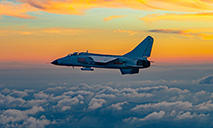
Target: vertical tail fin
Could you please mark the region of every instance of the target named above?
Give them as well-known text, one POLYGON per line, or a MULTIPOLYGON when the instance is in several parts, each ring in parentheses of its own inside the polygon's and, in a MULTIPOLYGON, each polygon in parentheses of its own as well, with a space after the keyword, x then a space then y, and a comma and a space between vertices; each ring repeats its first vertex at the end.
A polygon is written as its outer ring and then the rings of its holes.
POLYGON ((125 54, 124 56, 127 57, 133 57, 138 58, 145 57, 147 57, 145 58, 150 57, 153 43, 154 39, 150 36, 147 36, 140 44, 131 51, 130 52, 125 54))

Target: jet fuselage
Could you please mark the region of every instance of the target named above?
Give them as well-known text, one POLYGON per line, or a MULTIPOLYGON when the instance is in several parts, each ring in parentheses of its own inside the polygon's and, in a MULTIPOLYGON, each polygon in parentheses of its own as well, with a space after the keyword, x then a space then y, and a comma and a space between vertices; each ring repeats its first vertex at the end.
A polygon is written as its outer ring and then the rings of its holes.
POLYGON ((51 63, 55 65, 64 66, 79 66, 84 67, 80 69, 82 70, 91 71, 95 70, 90 67, 101 68, 121 69, 120 70, 123 75, 124 74, 132 74, 139 73, 139 69, 142 68, 146 68, 150 67, 150 62, 147 58, 151 55, 151 51, 154 39, 150 36, 148 36, 136 47, 131 51, 123 55, 109 55, 97 54, 85 52, 78 53, 76 52, 72 54, 68 54, 67 56, 57 59, 52 62, 51 63))
MULTIPOLYGON (((74 66, 87 67, 104 68, 120 69, 123 68, 129 68, 129 65, 137 65, 137 62, 139 58, 128 58, 123 56, 115 55, 105 55, 101 54, 85 53, 80 53, 78 54, 70 54, 64 57, 58 59, 52 62, 52 64, 64 66, 74 66), (101 60, 107 57, 113 58, 117 58, 116 59, 110 62, 106 63, 104 63, 100 61, 95 62, 90 56, 96 56, 100 58, 100 60, 101 60)), ((140 60, 149 61, 145 58, 140 58, 140 60)), ((140 68, 145 68, 144 66, 140 66, 140 68)), ((146 68, 149 67, 148 65, 146 68)))

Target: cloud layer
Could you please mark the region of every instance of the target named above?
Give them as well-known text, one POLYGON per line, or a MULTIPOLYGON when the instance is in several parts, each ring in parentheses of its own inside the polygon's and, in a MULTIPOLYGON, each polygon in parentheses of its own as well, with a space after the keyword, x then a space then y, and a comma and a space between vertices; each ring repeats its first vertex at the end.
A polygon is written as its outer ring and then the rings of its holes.
POLYGON ((28 19, 33 19, 37 18, 26 13, 31 12, 35 12, 39 10, 39 9, 36 8, 28 4, 16 4, 12 2, 2 1, 0 3, 0 16, 4 15, 9 16, 21 18, 28 19))
POLYGON ((209 40, 213 39, 213 34, 208 34, 197 32, 199 29, 197 30, 192 30, 188 29, 190 30, 185 30, 171 29, 154 29, 152 30, 148 30, 148 32, 158 33, 171 34, 177 34, 186 36, 191 37, 199 37, 203 39, 211 39, 209 40))
POLYGON ((124 15, 112 15, 114 16, 110 16, 103 19, 104 21, 108 21, 114 19, 124 17, 124 15))
POLYGON ((176 21, 180 21, 184 22, 188 21, 195 22, 212 22, 213 18, 211 17, 213 17, 213 13, 211 12, 203 12, 203 13, 181 14, 170 13, 160 14, 148 14, 147 16, 140 18, 139 19, 146 22, 151 22, 163 20, 176 21))
MULTIPOLYGON (((87 127, 101 127, 105 126, 116 127, 144 127, 154 124, 160 124, 165 121, 170 123, 168 124, 179 126, 179 122, 187 120, 190 122, 194 122, 197 120, 202 120, 206 123, 211 121, 213 110, 213 105, 212 101, 213 93, 209 91, 202 90, 193 92, 189 89, 185 89, 177 87, 171 87, 164 85, 155 85, 162 83, 153 81, 148 86, 144 86, 141 82, 141 86, 128 86, 128 87, 109 84, 103 85, 89 85, 84 83, 77 86, 70 87, 68 86, 57 86, 54 84, 48 86, 52 86, 42 90, 19 90, 4 88, 0 91, 0 127, 64 127, 68 125, 72 126, 87 127), (108 122, 112 122, 109 126, 108 122)), ((196 123, 192 126, 198 127, 200 123, 196 123)), ((212 125, 208 126, 212 128, 212 125)))
POLYGON ((158 0, 140 0, 142 1, 134 0, 129 0, 125 1, 119 0, 109 0, 111 1, 101 0, 97 1, 91 0, 84 1, 74 0, 38 0, 37 1, 31 0, 16 0, 22 4, 16 4, 12 2, 2 1, 0 4, 1 9, 2 7, 2 12, 0 12, 1 15, 5 15, 17 17, 21 18, 30 19, 35 18, 35 17, 28 15, 27 12, 43 11, 46 12, 59 14, 80 15, 84 14, 85 11, 89 9, 96 8, 130 8, 140 10, 159 10, 178 11, 192 12, 194 11, 198 12, 205 11, 212 11, 213 6, 212 1, 196 0, 198 1, 192 0, 182 0, 178 1, 174 0, 172 1, 158 0), (5 10, 9 10, 10 11, 5 11, 5 10))
POLYGON ((202 84, 213 84, 213 75, 209 75, 209 76, 204 77, 198 80, 199 83, 202 84))

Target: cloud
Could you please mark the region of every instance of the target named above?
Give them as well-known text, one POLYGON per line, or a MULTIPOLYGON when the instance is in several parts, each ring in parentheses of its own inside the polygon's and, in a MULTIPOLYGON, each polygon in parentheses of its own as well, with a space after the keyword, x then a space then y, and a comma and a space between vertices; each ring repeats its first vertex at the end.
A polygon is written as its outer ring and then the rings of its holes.
POLYGON ((41 89, 28 92, 28 95, 22 98, 16 98, 9 95, 15 90, 6 89, 2 88, 0 95, 0 127, 64 127, 68 125, 70 126, 89 127, 101 127, 105 126, 116 127, 122 126, 129 127, 145 127, 153 124, 161 124, 165 121, 172 124, 171 126, 179 120, 181 124, 186 118, 190 122, 195 122, 194 126, 197 125, 196 119, 205 119, 207 124, 210 120, 211 121, 213 106, 211 94, 211 90, 201 90, 197 87, 197 91, 193 89, 199 85, 194 84, 192 91, 188 84, 181 84, 177 81, 173 81, 178 83, 176 86, 172 84, 172 86, 158 85, 159 84, 169 84, 173 82, 159 79, 159 81, 149 81, 150 85, 144 85, 144 81, 138 82, 135 87, 135 82, 133 82, 127 86, 121 86, 117 84, 94 85, 82 84, 70 87, 70 86, 61 87, 56 85, 55 87, 48 87, 41 89), (197 100, 193 97, 200 98, 197 100))
POLYGON ((125 122, 132 122, 130 123, 141 121, 156 120, 160 119, 164 117, 166 112, 165 111, 161 111, 159 112, 154 112, 150 114, 149 113, 146 117, 142 118, 132 117, 122 120, 125 122))
POLYGON ((197 117, 204 117, 209 116, 209 114, 205 115, 206 114, 199 114, 199 115, 195 113, 192 114, 191 112, 187 112, 183 113, 184 112, 179 112, 177 116, 176 115, 176 119, 180 120, 185 119, 189 119, 197 117))
POLYGON ((142 10, 147 10, 151 8, 149 7, 148 7, 142 3, 136 0, 130 1, 132 2, 127 1, 117 0, 112 0, 108 1, 104 0, 95 1, 91 0, 83 1, 74 0, 70 1, 70 0, 65 1, 63 0, 40 0, 36 1, 32 0, 17 0, 22 3, 27 4, 40 10, 43 11, 51 13, 61 14, 78 15, 84 15, 86 10, 94 8, 130 8, 142 10))
POLYGON ((28 89, 25 89, 24 92, 34 92, 36 90, 30 89, 32 90, 28 89))
POLYGON ((202 91, 204 90, 200 91, 194 94, 196 95, 194 95, 195 97, 200 96, 206 94, 206 91, 202 91))
MULTIPOLYGON (((183 89, 172 87, 163 86, 159 85, 161 86, 153 86, 134 88, 125 88, 127 87, 119 88, 113 88, 108 86, 96 93, 94 95, 95 98, 99 98, 109 100, 115 102, 123 101, 139 103, 148 101, 147 102, 153 99, 155 99, 155 101, 170 100, 170 101, 183 100, 185 99, 186 101, 190 96, 191 94, 189 90, 185 89, 181 90, 183 89)), ((141 85, 143 85, 142 83, 141 85)))
POLYGON ((60 109, 63 111, 71 109, 71 107, 69 106, 64 106, 60 109))
POLYGON ((106 108, 117 110, 122 110, 122 109, 121 105, 128 104, 128 102, 124 101, 126 102, 115 103, 117 104, 113 104, 110 106, 106 108))
POLYGON ((81 34, 83 30, 79 29, 65 28, 58 28, 54 27, 56 28, 49 28, 41 29, 40 31, 44 33, 54 34, 69 35, 77 35, 81 34))
POLYGON ((113 31, 116 33, 126 33, 130 35, 131 36, 132 36, 138 33, 138 32, 130 30, 119 30, 121 29, 113 31))
POLYGON ((139 120, 143 121, 150 120, 154 120, 163 118, 164 114, 165 116, 165 111, 160 111, 159 113, 155 112, 152 113, 141 119, 138 120, 141 121, 139 120))
POLYGON ((103 99, 109 98, 113 98, 117 97, 113 94, 101 94, 94 96, 97 98, 105 98, 103 99))
MULTIPOLYGON (((141 87, 137 89, 136 90, 141 93, 142 92, 162 92, 160 91, 165 92, 173 92, 174 93, 175 92, 180 94, 183 93, 189 93, 190 91, 186 89, 180 90, 182 89, 176 88, 174 88, 170 87, 170 88, 166 86, 158 85, 160 86, 145 87, 141 87)), ((161 82, 159 83, 163 82, 164 83, 168 81, 160 80, 156 83, 158 83, 161 82)))
POLYGON ((176 111, 173 110, 171 113, 167 113, 164 111, 156 112, 156 111, 149 114, 143 118, 134 117, 130 117, 123 120, 123 122, 132 123, 134 124, 135 123, 146 121, 150 121, 164 119, 169 119, 167 118, 171 119, 172 118, 174 120, 181 120, 185 119, 200 118, 207 117, 210 115, 208 114, 196 114, 195 111, 192 115, 192 113, 188 111, 184 113, 183 111, 180 111, 177 115, 176 111))
POLYGON ((0 16, 4 15, 9 16, 21 18, 26 19, 33 19, 37 18, 33 16, 27 14, 27 12, 34 12, 40 10, 36 8, 32 6, 31 6, 28 4, 16 4, 12 2, 2 1, 0 3, 0 16))
POLYGON ((2 90, 1 93, 6 94, 10 93, 10 90, 6 88, 2 90))
POLYGON ((33 115, 41 111, 45 111, 44 110, 40 105, 39 107, 35 106, 31 109, 25 110, 23 111, 15 109, 9 109, 3 112, 0 116, 0 123, 5 125, 8 124, 17 122, 17 123, 21 121, 27 120, 28 116, 29 115, 33 115))
MULTIPOLYGON (((159 0, 140 0, 142 1, 134 0, 129 1, 117 0, 100 0, 96 1, 92 0, 83 1, 75 0, 23 0, 17 0, 18 4, 11 2, 3 1, 0 3, 0 7, 2 11, 0 11, 0 15, 5 15, 22 18, 29 19, 31 19, 36 18, 26 13, 30 12, 34 12, 41 11, 51 13, 59 14, 78 15, 84 15, 87 10, 95 8, 129 8, 139 10, 160 10, 190 12, 195 12, 212 11, 213 6, 211 2, 202 0, 196 0, 198 1, 190 0, 171 1, 159 0)), ((200 15, 202 14, 197 13, 199 14, 195 14, 195 16, 200 15)), ((179 17, 181 16, 176 16, 179 17)))
POLYGON ((196 32, 193 30, 182 30, 168 29, 154 29, 152 30, 148 30, 148 32, 158 33, 171 34, 175 34, 182 35, 190 37, 199 37, 203 39, 209 39, 209 40, 213 39, 213 34, 208 34, 196 32))
POLYGON ((103 19, 105 22, 110 20, 119 18, 124 17, 126 16, 124 15, 112 15, 114 16, 110 16, 108 17, 103 19))
POLYGON ((62 94, 70 96, 76 96, 80 95, 85 97, 88 98, 89 98, 94 95, 94 93, 89 91, 82 91, 80 90, 75 92, 73 91, 65 92, 62 94))
POLYGON ((44 104, 47 103, 47 100, 44 99, 40 100, 35 100, 34 99, 26 101, 24 105, 22 106, 27 107, 39 106, 44 104))
POLYGON ((119 90, 115 88, 115 89, 111 87, 108 87, 107 85, 107 87, 102 90, 101 90, 99 94, 114 94, 119 92, 119 90))
POLYGON ((53 95, 55 94, 51 94, 49 98, 49 101, 53 102, 57 102, 62 99, 70 99, 70 96, 64 95, 64 94, 56 96, 53 95))
POLYGON ((46 91, 51 91, 52 92, 61 90, 65 89, 65 87, 57 86, 58 87, 51 88, 47 88, 46 91))
POLYGON ((27 4, 40 10, 43 11, 51 13, 62 14, 79 15, 83 15, 85 10, 88 9, 95 7, 100 7, 101 5, 96 2, 84 1, 79 2, 76 0, 72 1, 54 0, 40 0, 36 1, 32 0, 17 0, 20 2, 27 4))
POLYGON ((199 109, 200 110, 206 110, 213 109, 213 107, 212 100, 208 100, 210 101, 204 102, 195 106, 195 108, 199 109))
POLYGON ((82 95, 78 95, 77 98, 81 100, 85 99, 84 98, 82 95))
POLYGON ((164 33, 177 34, 189 35, 191 34, 188 34, 186 30, 186 32, 184 31, 177 30, 169 29, 155 29, 151 30, 148 30, 148 32, 160 33, 164 33))
POLYGON ((75 87, 73 87, 69 88, 73 91, 77 91, 80 90, 85 91, 89 91, 93 92, 94 91, 99 91, 103 89, 103 88, 105 88, 100 85, 89 85, 85 83, 80 83, 79 85, 75 87))
POLYGON ((89 102, 88 106, 89 105, 88 109, 90 110, 94 110, 103 106, 104 103, 106 103, 106 100, 104 99, 98 99, 94 98, 89 102))
POLYGON ((213 84, 213 75, 208 75, 210 76, 206 76, 198 80, 199 84, 213 84))
MULTIPOLYGON (((59 101, 58 102, 56 106, 60 108, 61 108, 62 112, 63 111, 69 108, 66 107, 68 106, 75 105, 79 103, 79 99, 75 97, 74 98, 68 99, 63 99, 59 101)), ((71 108, 71 107, 70 106, 70 108, 71 108)))
POLYGON ((40 93, 34 93, 34 97, 37 99, 46 99, 50 96, 42 91, 38 92, 40 93))
POLYGON ((128 88, 124 88, 120 90, 118 95, 121 96, 135 98, 133 97, 137 98, 135 97, 141 97, 139 98, 144 97, 152 97, 153 95, 149 93, 138 93, 136 89, 128 88))
POLYGON ((1 94, 0 95, 0 103, 2 107, 11 107, 22 106, 25 102, 26 101, 21 98, 15 98, 9 95, 5 96, 1 94))
POLYGON ((154 95, 150 93, 140 93, 136 90, 138 89, 128 88, 123 88, 119 90, 118 89, 114 89, 110 87, 107 87, 105 88, 95 95, 96 98, 108 99, 109 100, 115 101, 124 100, 134 102, 140 101, 142 97, 143 99, 144 97, 144 101, 146 98, 150 98, 154 95))
POLYGON ((149 103, 151 104, 138 105, 130 110, 135 111, 140 111, 145 109, 158 110, 163 110, 167 111, 172 110, 187 110, 192 108, 193 107, 192 103, 188 102, 189 101, 183 102, 184 101, 169 102, 164 101, 162 102, 153 104, 149 103))
POLYGON ((26 30, 9 29, 1 28, 0 32, 0 36, 18 35, 39 35, 37 36, 41 35, 46 34, 52 35, 56 34, 65 35, 81 35, 88 32, 94 32, 99 30, 85 29, 68 28, 53 27, 51 27, 53 28, 49 28, 35 29, 29 29, 31 30, 24 29, 26 30))
POLYGON ((145 0, 141 1, 135 0, 128 1, 116 0, 109 0, 111 1, 105 0, 94 1, 92 0, 82 1, 74 0, 70 1, 56 0, 40 0, 36 1, 32 0, 19 0, 17 1, 21 2, 25 4, 28 4, 40 10, 52 13, 63 14, 80 15, 84 14, 84 10, 85 11, 92 8, 130 8, 140 10, 160 10, 181 11, 190 11, 188 12, 195 11, 208 11, 212 10, 212 3, 207 1, 199 0, 198 1, 190 0, 184 1, 186 0, 175 1, 155 0, 145 0))
MULTIPOLYGON (((134 84, 141 85, 147 85, 145 86, 149 85, 153 86, 154 85, 162 85, 160 86, 167 85, 171 85, 178 84, 176 85, 181 84, 186 84, 191 83, 191 82, 183 80, 174 80, 176 79, 172 80, 168 80, 160 79, 158 80, 137 80, 129 82, 125 82, 125 84, 132 84, 136 85, 134 84)), ((146 32, 148 32, 147 30, 146 32)))
POLYGON ((143 118, 131 117, 124 119, 123 122, 135 123, 137 122, 148 121, 157 120, 165 118, 165 119, 170 118, 171 120, 171 118, 175 120, 181 120, 185 119, 200 118, 207 117, 210 115, 208 114, 199 114, 193 113, 192 115, 192 113, 188 111, 184 113, 183 111, 182 111, 177 114, 176 111, 172 111, 171 113, 167 113, 167 115, 165 111, 161 111, 159 112, 152 112, 152 113, 147 115, 147 116, 143 118))
POLYGON ((48 125, 51 124, 51 121, 50 121, 45 118, 37 119, 33 117, 30 117, 25 120, 24 121, 21 126, 20 124, 20 127, 37 128, 46 128, 44 127, 48 125))
POLYGON ((193 97, 196 101, 200 100, 207 99, 208 96, 210 99, 210 93, 207 92, 202 90, 203 91, 196 92, 193 97))
MULTIPOLYGON (((85 29, 67 28, 54 27, 50 28, 34 29, 27 30, 29 29, 22 30, 16 29, 8 29, 0 27, 0 36, 5 36, 22 35, 22 36, 29 35, 38 35, 36 36, 45 35, 59 35, 57 34, 64 35, 82 35, 88 33, 95 32, 99 32, 104 30, 90 29, 85 29)), ((212 30, 211 30, 207 32, 198 32, 203 30, 188 30, 170 29, 155 29, 146 31, 144 30, 137 31, 135 30, 123 30, 117 29, 119 30, 115 30, 112 32, 119 33, 123 33, 133 36, 139 33, 146 32, 158 33, 171 34, 176 34, 185 36, 190 37, 199 37, 203 39, 209 40, 213 39, 213 34, 212 30)))
POLYGON ((140 18, 139 19, 146 22, 153 22, 162 20, 177 21, 181 21, 186 22, 184 21, 199 22, 212 22, 213 18, 212 19, 213 15, 213 12, 204 12, 200 13, 186 14, 177 14, 173 13, 159 14, 148 14, 147 16, 140 18))
POLYGON ((28 96, 27 92, 14 90, 8 95, 10 95, 14 97, 23 97, 28 96))
POLYGON ((200 33, 198 36, 204 39, 208 40, 212 40, 213 38, 213 34, 210 34, 200 33))
POLYGON ((0 36, 4 36, 15 35, 29 35, 38 33, 36 31, 32 31, 28 30, 30 31, 24 30, 19 30, 7 29, 3 29, 3 27, 0 31, 0 36))

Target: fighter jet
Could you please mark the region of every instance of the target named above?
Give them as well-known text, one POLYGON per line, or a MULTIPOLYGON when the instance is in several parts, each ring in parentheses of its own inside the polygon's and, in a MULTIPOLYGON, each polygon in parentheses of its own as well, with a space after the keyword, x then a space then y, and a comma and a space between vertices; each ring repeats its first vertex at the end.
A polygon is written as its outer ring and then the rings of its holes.
POLYGON ((150 36, 147 36, 140 44, 131 51, 123 55, 111 55, 97 54, 85 52, 77 53, 79 52, 74 52, 73 54, 69 54, 66 56, 55 60, 50 63, 52 64, 62 66, 74 66, 80 66, 82 71, 93 71, 94 69, 90 67, 99 68, 119 69, 120 69, 122 75, 129 74, 134 74, 139 73, 139 69, 143 68, 147 68, 151 65, 149 60, 146 58, 150 57, 153 43, 154 39, 150 36))

